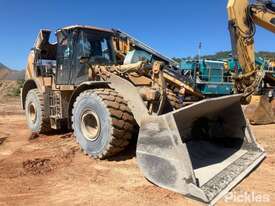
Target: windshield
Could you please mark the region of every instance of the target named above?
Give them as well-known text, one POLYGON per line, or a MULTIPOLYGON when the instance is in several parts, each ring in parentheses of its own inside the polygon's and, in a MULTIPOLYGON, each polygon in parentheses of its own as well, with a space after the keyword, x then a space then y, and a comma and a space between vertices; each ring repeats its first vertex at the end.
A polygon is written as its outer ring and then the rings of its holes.
POLYGON ((105 34, 105 33, 93 31, 81 31, 79 35, 78 48, 78 58, 85 57, 89 57, 90 59, 90 63, 97 64, 112 64, 114 61, 114 59, 112 51, 110 39, 110 35, 105 34))

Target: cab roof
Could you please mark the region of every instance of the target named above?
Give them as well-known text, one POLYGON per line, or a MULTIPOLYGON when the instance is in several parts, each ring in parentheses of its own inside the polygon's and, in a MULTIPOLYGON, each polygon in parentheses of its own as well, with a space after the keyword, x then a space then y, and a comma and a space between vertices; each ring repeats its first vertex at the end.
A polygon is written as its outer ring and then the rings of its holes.
POLYGON ((68 26, 58 29, 57 32, 59 32, 61 30, 68 30, 83 29, 90 30, 99 31, 103 32, 114 33, 113 30, 109 29, 102 28, 90 26, 84 25, 70 25, 72 26, 68 26))

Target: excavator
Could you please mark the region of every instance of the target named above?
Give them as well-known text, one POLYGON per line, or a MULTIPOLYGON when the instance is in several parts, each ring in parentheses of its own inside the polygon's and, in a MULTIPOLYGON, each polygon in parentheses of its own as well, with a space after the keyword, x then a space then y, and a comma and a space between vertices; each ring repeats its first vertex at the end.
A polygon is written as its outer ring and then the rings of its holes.
MULTIPOLYGON (((258 145, 243 112, 241 104, 249 102, 249 98, 256 88, 262 77, 261 73, 256 68, 253 60, 252 35, 249 29, 255 12, 253 5, 249 5, 247 0, 229 0, 228 6, 229 16, 229 23, 233 41, 236 46, 237 56, 244 69, 243 74, 235 77, 237 94, 201 100, 205 97, 188 84, 188 79, 181 75, 174 61, 168 58, 124 32, 114 29, 104 29, 96 27, 78 25, 61 28, 56 31, 57 42, 53 44, 49 42, 51 32, 47 30, 41 30, 33 47, 29 54, 25 77, 26 80, 21 91, 21 98, 22 106, 25 111, 27 123, 32 132, 43 133, 66 127, 73 130, 75 138, 84 154, 96 159, 107 159, 117 154, 126 148, 134 133, 138 133, 136 152, 137 163, 144 176, 155 185, 177 192, 208 204, 213 204, 221 198, 257 166, 265 157, 265 152, 262 147, 258 145), (183 100, 191 96, 198 101, 182 106, 183 100)), ((273 13, 268 10, 259 9, 262 12, 273 13)), ((271 18, 270 28, 275 20, 271 18)))
POLYGON ((246 0, 233 0, 228 2, 229 26, 230 34, 231 34, 233 58, 240 63, 241 68, 243 68, 243 74, 239 75, 238 74, 234 77, 235 83, 235 90, 239 93, 244 93, 243 104, 251 103, 244 108, 248 118, 252 124, 266 124, 275 123, 275 114, 272 107, 274 103, 274 87, 275 83, 273 75, 274 75, 274 71, 267 71, 260 68, 255 62, 256 58, 255 59, 254 37, 256 30, 256 25, 264 28, 274 33, 275 31, 275 5, 271 0, 266 1, 260 0, 253 4, 249 4, 246 0))

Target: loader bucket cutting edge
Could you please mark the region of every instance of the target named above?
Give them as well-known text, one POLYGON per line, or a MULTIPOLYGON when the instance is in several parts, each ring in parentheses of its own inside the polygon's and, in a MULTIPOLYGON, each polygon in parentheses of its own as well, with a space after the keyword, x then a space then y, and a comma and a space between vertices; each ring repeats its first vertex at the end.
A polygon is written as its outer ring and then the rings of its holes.
POLYGON ((213 204, 230 190, 248 174, 264 159, 265 155, 264 150, 257 144, 255 139, 244 116, 240 102, 241 94, 222 97, 204 100, 173 112, 168 113, 160 116, 150 116, 141 121, 140 129, 137 146, 137 158, 138 164, 144 175, 151 182, 159 186, 191 197, 207 203, 213 204))

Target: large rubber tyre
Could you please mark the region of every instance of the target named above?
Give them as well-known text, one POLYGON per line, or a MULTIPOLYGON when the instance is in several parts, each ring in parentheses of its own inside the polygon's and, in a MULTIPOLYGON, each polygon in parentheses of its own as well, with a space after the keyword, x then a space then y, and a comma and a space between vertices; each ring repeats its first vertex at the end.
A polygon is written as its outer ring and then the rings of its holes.
POLYGON ((47 133, 51 131, 50 122, 48 118, 46 118, 44 110, 44 98, 42 94, 37 90, 39 89, 33 89, 28 92, 25 103, 25 110, 28 127, 34 132, 41 133, 47 133))
POLYGON ((72 113, 72 127, 77 141, 84 152, 90 156, 97 159, 103 159, 114 155, 120 152, 128 145, 133 133, 133 129, 135 122, 133 115, 127 105, 127 102, 115 91, 111 89, 95 89, 85 91, 80 94, 75 101, 72 113))

